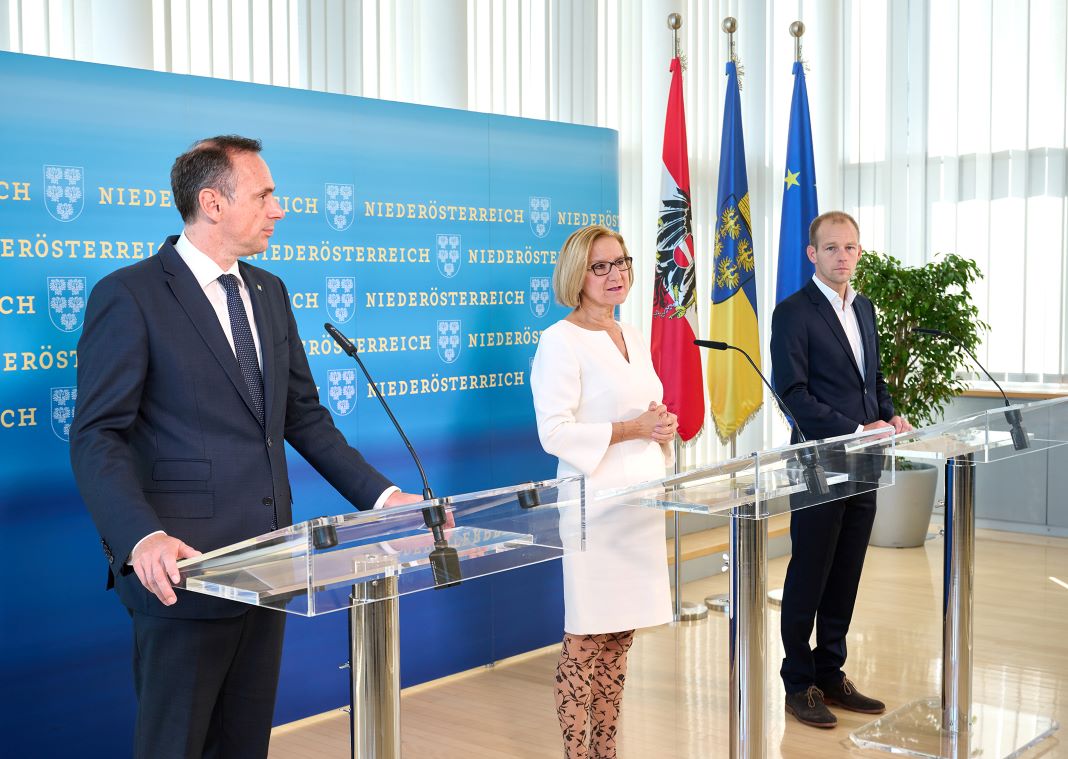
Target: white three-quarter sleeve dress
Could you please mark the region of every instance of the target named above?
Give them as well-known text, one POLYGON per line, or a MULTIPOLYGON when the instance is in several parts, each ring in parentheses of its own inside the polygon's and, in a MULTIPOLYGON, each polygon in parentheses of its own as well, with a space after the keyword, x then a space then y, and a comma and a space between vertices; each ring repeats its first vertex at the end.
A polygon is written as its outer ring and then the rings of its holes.
MULTIPOLYGON (((646 341, 638 329, 620 323, 630 359, 629 363, 606 332, 587 330, 563 319, 543 331, 531 371, 531 386, 542 448, 559 459, 558 476, 586 475, 586 551, 566 554, 563 563, 566 632, 573 634, 608 633, 658 625, 672 620, 663 512, 647 509, 599 504, 590 497, 600 491, 664 477, 672 449, 650 440, 633 440, 610 445, 612 422, 634 419, 646 411, 651 401, 662 402, 663 387, 654 370, 646 341)), ((567 506, 561 512, 561 533, 568 533, 578 519, 578 510, 567 506)))

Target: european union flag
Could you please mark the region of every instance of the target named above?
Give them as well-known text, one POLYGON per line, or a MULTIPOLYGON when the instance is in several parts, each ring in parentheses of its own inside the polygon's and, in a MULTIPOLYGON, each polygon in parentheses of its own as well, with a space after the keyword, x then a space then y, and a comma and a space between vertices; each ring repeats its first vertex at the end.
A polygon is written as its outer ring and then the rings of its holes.
MULTIPOLYGON (((726 64, 727 84, 722 131, 715 227, 712 298, 709 338, 742 348, 760 365, 760 350, 756 283, 757 278, 745 160, 740 98, 736 64, 732 61, 726 64)), ((753 371, 742 355, 734 351, 710 351, 708 358, 708 379, 711 409, 718 437, 725 442, 735 435, 753 418, 763 402, 763 390, 759 375, 753 371)))
POLYGON ((818 215, 818 209, 810 117, 804 69, 800 62, 794 62, 793 67, 794 83, 786 159, 777 274, 776 304, 800 289, 813 275, 814 267, 807 257, 809 223, 818 215))

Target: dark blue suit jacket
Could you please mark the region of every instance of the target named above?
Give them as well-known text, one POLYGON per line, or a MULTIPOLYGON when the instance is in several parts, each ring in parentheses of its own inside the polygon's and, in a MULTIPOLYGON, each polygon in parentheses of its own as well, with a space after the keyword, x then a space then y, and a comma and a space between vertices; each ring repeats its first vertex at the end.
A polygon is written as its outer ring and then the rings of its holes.
POLYGON ((101 536, 117 592, 127 608, 152 615, 186 618, 229 616, 241 613, 245 606, 192 593, 180 593, 177 604, 165 608, 124 564, 138 540, 159 529, 205 552, 269 531, 276 509, 279 527, 292 524, 291 496, 283 440, 289 443, 357 508, 369 509, 390 483, 347 444, 319 399, 282 280, 265 271, 241 262, 240 273, 249 287, 262 354, 266 422, 261 427, 234 354, 210 302, 173 246, 178 238, 170 237, 155 256, 107 275, 91 291, 78 350, 78 404, 70 436, 71 461, 78 487, 101 536))
MULTIPOLYGON (((894 408, 880 369, 874 306, 868 298, 858 294, 853 304, 862 337, 865 371, 862 375, 857 365, 844 330, 829 301, 813 281, 809 280, 808 284, 776 306, 772 319, 771 352, 774 387, 788 406, 796 424, 810 441, 852 433, 860 426, 879 420, 889 421, 894 414, 894 408)), ((799 441, 794 429, 793 442, 799 441)))

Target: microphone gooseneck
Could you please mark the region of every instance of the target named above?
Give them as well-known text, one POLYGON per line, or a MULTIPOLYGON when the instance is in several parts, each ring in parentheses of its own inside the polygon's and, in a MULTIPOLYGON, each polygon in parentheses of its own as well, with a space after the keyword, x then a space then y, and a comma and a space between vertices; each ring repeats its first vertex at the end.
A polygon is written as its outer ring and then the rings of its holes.
POLYGON ((1030 447, 1030 442, 1022 423, 1022 417, 1019 409, 1010 408, 1011 404, 1006 394, 1000 385, 979 361, 975 355, 965 346, 962 340, 953 334, 939 329, 920 327, 915 327, 910 330, 914 334, 928 335, 950 340, 965 352, 996 387, 1001 395, 1006 407, 1005 416, 1010 426, 1010 433, 1015 450, 1023 450, 1030 447))
MULTIPOLYGON (((805 481, 809 491, 819 495, 827 495, 830 491, 825 471, 820 461, 818 449, 812 446, 807 446, 798 450, 798 458, 802 466, 805 481)), ((720 341, 694 339, 695 345, 721 351, 733 350, 743 355, 779 404, 781 409, 793 420, 795 418, 789 407, 772 386, 746 351, 736 346, 720 341)), ((802 443, 808 442, 799 425, 794 424, 802 443)))
POLYGON ((419 457, 381 393, 359 356, 355 345, 331 323, 324 323, 324 328, 344 352, 356 361, 374 393, 406 446, 418 469, 423 485, 423 495, 425 500, 433 500, 434 496, 419 457))
MULTIPOLYGON (((438 503, 421 509, 426 526, 432 531, 435 547, 429 557, 435 580, 435 587, 440 588, 458 584, 462 578, 457 551, 448 545, 444 532, 447 517, 445 508, 438 503)), ((368 383, 408 450, 419 472, 423 486, 423 499, 432 502, 435 498, 420 460, 415 450, 359 356, 355 345, 331 323, 327 322, 323 327, 344 352, 355 360, 368 383)))
MULTIPOLYGON (((720 351, 733 350, 742 354, 746 359, 777 401, 781 408, 791 419, 795 418, 789 407, 772 386, 746 351, 734 345, 719 341, 694 339, 694 345, 720 351)), ((793 425, 803 443, 808 441, 798 425, 793 425)))

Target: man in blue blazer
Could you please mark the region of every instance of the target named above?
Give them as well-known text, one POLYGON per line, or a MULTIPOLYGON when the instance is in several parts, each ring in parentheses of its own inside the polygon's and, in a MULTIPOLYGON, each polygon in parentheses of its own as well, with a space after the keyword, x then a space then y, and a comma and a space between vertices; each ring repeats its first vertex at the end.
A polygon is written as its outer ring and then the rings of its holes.
MULTIPOLYGON (((849 285, 861 253, 858 224, 849 214, 837 211, 818 216, 811 224, 807 256, 815 264, 815 275, 802 289, 780 303, 773 313, 771 345, 774 384, 806 439, 816 440, 884 426, 889 433, 911 430, 909 423, 896 414, 880 369, 874 306, 849 285)), ((786 710, 804 724, 832 729, 838 721, 826 704, 864 713, 882 713, 884 703, 860 694, 844 672, 846 641, 876 507, 876 493, 868 492, 791 513, 792 553, 785 580, 781 613, 781 632, 785 653, 781 673, 786 692, 786 710), (816 649, 809 644, 814 625, 816 629, 816 649)), ((794 429, 793 442, 800 439, 794 429)))
POLYGON ((80 491, 99 532, 109 565, 108 588, 113 586, 133 619, 135 688, 139 699, 134 752, 137 757, 265 757, 267 752, 282 646, 284 613, 190 593, 177 594, 170 583, 180 580, 175 562, 293 523, 284 442, 289 441, 355 508, 364 509, 418 501, 420 497, 402 493, 348 445, 320 402, 282 280, 239 259, 262 252, 283 214, 259 142, 234 135, 204 139, 176 159, 171 172, 173 198, 185 224, 181 236, 169 237, 155 256, 109 274, 92 289, 79 348, 79 404, 70 434, 72 467, 80 491))

